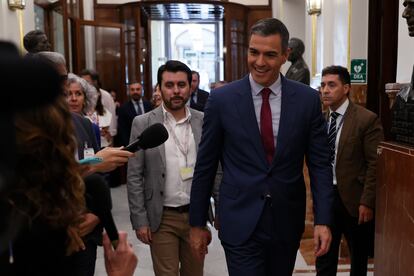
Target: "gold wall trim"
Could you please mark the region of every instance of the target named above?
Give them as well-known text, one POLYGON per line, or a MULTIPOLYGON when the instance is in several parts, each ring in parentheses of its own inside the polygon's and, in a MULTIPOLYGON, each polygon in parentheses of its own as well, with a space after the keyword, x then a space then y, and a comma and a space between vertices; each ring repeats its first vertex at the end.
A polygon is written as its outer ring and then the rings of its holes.
POLYGON ((312 64, 311 68, 312 72, 311 73, 312 77, 315 76, 316 72, 317 53, 316 45, 317 43, 317 16, 318 15, 314 14, 312 16, 311 14, 312 26, 312 64))
POLYGON ((20 42, 19 44, 21 53, 25 52, 24 51, 23 39, 24 35, 23 26, 23 10, 19 9, 17 9, 16 12, 17 17, 19 26, 20 42))

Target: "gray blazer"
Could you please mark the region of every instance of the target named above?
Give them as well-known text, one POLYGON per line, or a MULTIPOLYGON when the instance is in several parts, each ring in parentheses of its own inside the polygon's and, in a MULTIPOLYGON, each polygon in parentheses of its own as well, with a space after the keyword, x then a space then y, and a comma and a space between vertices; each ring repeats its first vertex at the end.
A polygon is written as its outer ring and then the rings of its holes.
MULTIPOLYGON (((141 226, 150 226, 151 231, 154 232, 158 229, 162 218, 164 198, 165 176, 165 148, 164 144, 158 147, 137 152, 135 157, 130 158, 128 163, 127 184, 128 197, 130 213, 130 217, 133 229, 137 230, 141 226)), ((149 112, 134 118, 131 131, 130 141, 134 140, 147 127, 156 123, 163 123, 163 111, 161 106, 149 112)), ((203 113, 190 108, 191 116, 190 122, 195 140, 196 150, 198 150, 198 145, 200 141, 203 121, 203 113)))

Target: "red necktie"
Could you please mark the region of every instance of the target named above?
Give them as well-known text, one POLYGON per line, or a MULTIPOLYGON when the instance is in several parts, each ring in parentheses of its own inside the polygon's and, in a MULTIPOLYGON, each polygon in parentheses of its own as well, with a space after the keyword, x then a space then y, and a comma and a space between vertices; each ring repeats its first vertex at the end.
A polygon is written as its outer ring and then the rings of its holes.
POLYGON ((262 99, 262 103, 260 117, 260 124, 261 136, 265 151, 267 160, 268 160, 269 164, 272 162, 275 150, 273 130, 272 123, 272 115, 269 100, 269 98, 271 91, 269 88, 265 88, 261 91, 262 99))

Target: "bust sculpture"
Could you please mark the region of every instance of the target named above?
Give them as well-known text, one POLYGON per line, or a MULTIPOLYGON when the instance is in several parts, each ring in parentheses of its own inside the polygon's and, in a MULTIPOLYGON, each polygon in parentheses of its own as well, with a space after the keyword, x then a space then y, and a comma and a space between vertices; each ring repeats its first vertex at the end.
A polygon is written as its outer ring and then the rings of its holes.
POLYGON ((290 54, 289 55, 288 60, 292 63, 288 70, 286 74, 286 78, 304 83, 304 84, 309 85, 310 83, 310 73, 307 65, 302 56, 305 50, 305 46, 301 39, 295 38, 290 38, 288 46, 290 50, 290 54))
MULTIPOLYGON (((403 2, 403 4, 405 8, 403 12, 402 17, 405 18, 407 22, 409 35, 410 37, 414 37, 414 0, 407 0, 403 2)), ((413 66, 413 70, 411 82, 411 87, 414 88, 414 68, 413 66)))
POLYGON ((402 17, 406 19, 408 27, 409 35, 409 36, 414 37, 414 0, 407 0, 403 2, 403 4, 405 8, 403 12, 402 17))
POLYGON ((37 30, 33 30, 35 31, 31 31, 24 36, 23 40, 24 46, 28 53, 32 54, 44 51, 49 51, 51 50, 51 46, 46 35, 43 31, 37 30))
MULTIPOLYGON (((407 144, 414 146, 414 116, 411 114, 414 114, 414 67, 413 71, 410 85, 403 85, 398 93, 392 108, 392 113, 391 132, 395 141, 407 144)), ((406 19, 408 27, 409 36, 414 38, 414 0, 407 0, 403 2, 405 8, 403 12, 402 17, 406 19)))

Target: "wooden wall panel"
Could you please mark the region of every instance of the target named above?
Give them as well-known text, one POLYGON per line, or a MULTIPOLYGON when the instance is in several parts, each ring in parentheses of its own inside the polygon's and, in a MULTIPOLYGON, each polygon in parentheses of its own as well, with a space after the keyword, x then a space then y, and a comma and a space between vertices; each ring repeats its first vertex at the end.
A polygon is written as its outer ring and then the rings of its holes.
POLYGON ((379 148, 380 153, 377 167, 378 180, 376 198, 376 217, 375 240, 375 276, 408 275, 414 275, 414 184, 414 148, 391 143, 382 142, 379 148))
POLYGON ((251 26, 259 20, 264 18, 268 18, 272 17, 272 11, 271 7, 252 7, 254 8, 250 8, 248 14, 247 29, 248 33, 251 27, 251 26))
POLYGON ((120 13, 119 8, 115 5, 106 5, 103 8, 101 4, 100 7, 95 7, 94 12, 94 20, 97 21, 108 22, 117 23, 121 23, 120 17, 120 13))
POLYGON ((352 102, 365 107, 366 106, 367 92, 367 85, 365 84, 352 84, 351 87, 350 96, 349 94, 350 99, 352 102))
POLYGON ((369 24, 368 47, 368 67, 367 72, 368 76, 367 104, 367 108, 380 115, 384 130, 384 135, 386 140, 391 138, 390 128, 391 126, 391 118, 389 110, 389 101, 384 92, 385 83, 394 83, 396 79, 398 41, 399 1, 379 0, 369 0, 369 24))
POLYGON ((238 4, 226 3, 224 6, 225 11, 224 26, 224 44, 226 48, 226 51, 224 59, 225 63, 224 67, 225 73, 225 81, 233 81, 239 79, 247 73, 247 33, 248 35, 247 27, 247 23, 246 19, 248 14, 248 8, 238 4))

